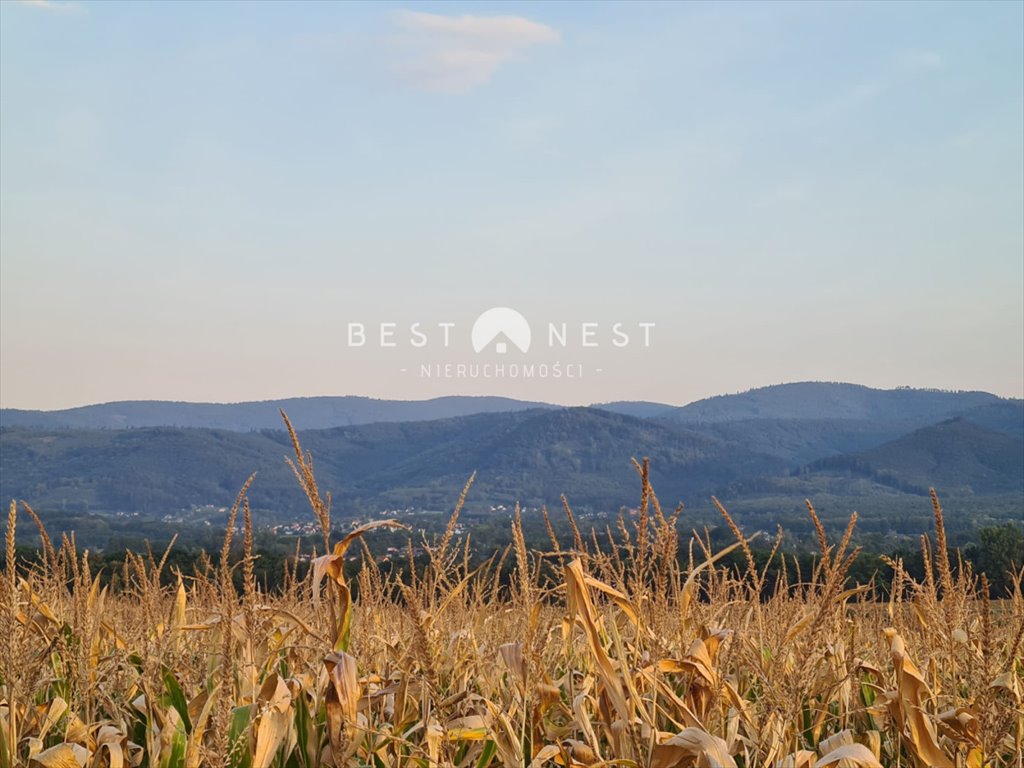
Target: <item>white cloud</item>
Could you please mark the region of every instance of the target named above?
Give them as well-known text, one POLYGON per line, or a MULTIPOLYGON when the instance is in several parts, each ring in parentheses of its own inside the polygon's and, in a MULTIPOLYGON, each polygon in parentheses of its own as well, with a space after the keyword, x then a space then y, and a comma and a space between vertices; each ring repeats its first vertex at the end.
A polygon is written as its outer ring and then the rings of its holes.
POLYGON ((558 31, 544 24, 515 16, 482 17, 469 15, 449 16, 413 11, 402 11, 394 14, 394 21, 404 32, 399 42, 405 53, 396 68, 401 77, 411 85, 424 90, 455 93, 466 92, 487 83, 501 64, 515 59, 531 46, 558 42, 561 38, 558 31))

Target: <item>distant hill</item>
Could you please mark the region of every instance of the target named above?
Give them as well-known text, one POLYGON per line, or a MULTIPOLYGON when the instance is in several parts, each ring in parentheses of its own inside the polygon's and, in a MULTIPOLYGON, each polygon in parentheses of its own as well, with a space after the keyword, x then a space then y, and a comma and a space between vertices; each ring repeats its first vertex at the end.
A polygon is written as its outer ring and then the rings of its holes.
POLYGON ((355 396, 326 396, 224 404, 156 401, 128 401, 107 403, 54 411, 0 409, 0 426, 42 429, 118 429, 167 426, 244 431, 281 428, 280 409, 284 409, 295 423, 311 428, 326 428, 378 422, 395 422, 440 419, 480 413, 502 412, 555 406, 500 397, 451 396, 419 401, 382 400, 355 396))
POLYGON ((796 468, 820 459, 874 448, 908 433, 950 418, 961 417, 977 425, 1024 439, 1024 401, 1005 399, 984 392, 950 392, 916 389, 878 390, 857 385, 810 382, 780 385, 706 399, 653 417, 662 423, 699 431, 726 441, 743 445, 753 451, 781 458, 796 468))
POLYGON ((998 403, 980 406, 963 412, 962 417, 969 422, 991 430, 1008 434, 1024 440, 1024 400, 1006 400, 998 403))
POLYGON ((254 506, 286 518, 305 511, 305 501, 283 459, 292 451, 277 410, 283 407, 300 430, 304 446, 312 451, 324 489, 332 491, 338 516, 400 508, 448 509, 472 471, 479 472, 473 498, 481 503, 557 504, 563 492, 577 505, 612 512, 637 502, 638 482, 629 459, 650 456, 655 489, 666 506, 703 504, 712 493, 730 497, 752 512, 771 514, 782 498, 852 499, 859 510, 875 507, 880 518, 890 514, 895 496, 915 498, 932 486, 963 498, 988 497, 986 509, 1004 514, 1024 513, 1024 402, 977 392, 954 393, 925 390, 875 390, 853 384, 789 384, 701 401, 680 409, 649 402, 615 402, 600 408, 564 408, 501 398, 450 397, 418 402, 387 401, 356 397, 310 398, 229 405, 174 403, 117 403, 50 413, 3 410, 0 431, 0 501, 22 498, 44 509, 73 512, 130 511, 163 514, 202 505, 227 506, 248 474, 259 472, 250 497, 254 506))
MULTIPOLYGON (((413 506, 442 509, 449 507, 471 472, 478 471, 477 497, 493 501, 555 504, 563 492, 579 504, 595 505, 610 512, 637 501, 638 481, 629 459, 650 455, 657 489, 667 504, 708 494, 746 476, 782 471, 782 462, 705 435, 670 429, 659 424, 594 409, 578 408, 486 414, 423 422, 382 423, 325 430, 303 430, 303 445, 313 453, 321 483, 334 493, 336 507, 378 509, 384 506, 413 506)), ((44 431, 15 428, 0 429, 0 498, 23 498, 44 506, 66 507, 70 503, 80 510, 169 511, 203 504, 226 505, 251 471, 260 472, 251 494, 255 506, 293 513, 305 506, 294 479, 283 462, 291 447, 284 431, 243 432, 159 427, 128 430, 68 430, 44 431)))
MULTIPOLYGON (((744 446, 753 451, 778 457, 795 466, 802 466, 822 458, 874 448, 915 430, 935 423, 934 419, 919 416, 915 418, 885 419, 846 419, 776 418, 744 419, 707 422, 681 422, 664 419, 658 421, 670 426, 677 425, 744 446)), ((1007 400, 964 410, 957 417, 975 425, 1024 440, 1024 402, 1007 400)))
POLYGON ((658 420, 669 426, 676 426, 703 433, 731 443, 745 446, 752 451, 777 457, 792 467, 802 466, 822 458, 873 448, 922 426, 918 420, 881 421, 876 420, 842 419, 763 418, 759 419, 741 419, 713 422, 675 422, 668 420, 658 420))
MULTIPOLYGON (((947 392, 917 389, 879 390, 852 384, 808 382, 773 386, 701 400, 682 407, 647 401, 616 401, 590 406, 608 412, 692 428, 719 427, 708 432, 728 440, 757 443, 756 449, 801 463, 816 458, 875 445, 911 430, 961 415, 985 427, 1024 435, 1024 401, 1003 399, 985 392, 947 392)), ((0 426, 39 429, 118 429, 167 426, 246 431, 280 428, 279 410, 283 408, 295 422, 313 430, 373 423, 436 420, 483 413, 502 413, 539 408, 559 409, 557 405, 498 397, 451 396, 419 401, 384 400, 353 396, 299 398, 226 404, 153 401, 121 401, 55 411, 0 409, 0 426)))
POLYGON ((611 412, 641 418, 652 418, 665 415, 677 409, 677 406, 647 401, 616 401, 604 403, 595 403, 590 407, 611 412))
POLYGON ((458 429, 439 441, 432 427, 449 429, 449 424, 409 424, 410 432, 420 433, 409 442, 426 444, 428 448, 375 473, 364 488, 383 487, 382 497, 398 502, 409 498, 409 488, 417 489, 419 502, 429 499, 443 505, 451 502, 451 490, 459 487, 471 470, 478 470, 479 491, 502 500, 554 504, 563 492, 576 502, 610 511, 636 503, 639 482, 630 460, 648 455, 652 463, 652 480, 666 505, 705 496, 747 475, 778 471, 782 465, 778 461, 701 434, 676 431, 642 420, 589 408, 574 408, 547 412, 528 412, 500 416, 476 416, 458 420, 458 429))
POLYGON ((127 430, 61 430, 53 432, 15 428, 0 428, 0 488, 4 502, 17 498, 46 509, 69 511, 121 511, 157 515, 206 504, 229 505, 250 473, 259 472, 258 502, 263 506, 298 511, 302 493, 282 457, 286 454, 284 440, 270 440, 264 433, 153 427, 127 430))
POLYGON ((931 486, 945 493, 968 493, 978 495, 1009 493, 1024 493, 1024 441, 1012 435, 983 428, 961 417, 918 430, 870 450, 821 460, 809 466, 810 474, 840 472, 865 477, 900 490, 923 493, 931 486))
POLYGON ((961 414, 967 410, 1010 402, 986 392, 952 392, 922 389, 904 389, 882 390, 854 384, 814 382, 804 382, 763 387, 739 394, 717 396, 694 402, 663 415, 663 419, 683 423, 712 423, 758 419, 832 419, 898 422, 917 421, 932 423, 961 414))

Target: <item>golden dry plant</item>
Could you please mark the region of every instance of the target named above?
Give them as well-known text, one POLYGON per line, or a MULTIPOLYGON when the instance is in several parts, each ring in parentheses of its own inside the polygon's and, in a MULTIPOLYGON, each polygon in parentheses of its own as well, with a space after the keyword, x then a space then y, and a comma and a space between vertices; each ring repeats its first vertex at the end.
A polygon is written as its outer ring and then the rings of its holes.
POLYGON ((639 514, 600 535, 582 532, 565 501, 573 541, 560 541, 549 523, 550 551, 529 551, 518 511, 512 521, 512 546, 479 567, 471 562, 469 542, 454 535, 468 483, 443 535, 422 545, 425 556, 417 560, 410 540, 406 568, 382 571, 362 537, 395 521, 378 521, 331 542, 330 499, 319 492, 311 462, 286 417, 295 452, 292 466, 323 529, 323 551, 303 578, 290 569, 280 591, 264 592, 253 577, 252 525, 245 484, 231 510, 223 550, 166 583, 166 556, 129 554, 118 592, 104 586, 71 535, 55 545, 28 504, 9 506, 0 616, 0 765, 46 768, 250 768, 639 766, 646 768, 793 768, 905 766, 909 768, 1021 768, 1024 731, 1022 642, 1024 605, 1018 573, 1012 594, 993 602, 967 563, 949 564, 940 505, 934 498, 936 547, 923 538, 927 577, 916 583, 897 559, 889 598, 877 598, 870 585, 848 585, 855 516, 838 542, 831 542, 809 503, 821 550, 812 574, 783 559, 774 585, 723 505, 717 507, 738 540, 715 553, 706 531, 679 538, 679 509, 667 515, 650 485, 646 461, 636 463, 642 493, 639 514), (15 531, 24 520, 37 526, 43 542, 38 566, 16 563, 15 531), (237 515, 243 518, 242 556, 231 560, 237 515))

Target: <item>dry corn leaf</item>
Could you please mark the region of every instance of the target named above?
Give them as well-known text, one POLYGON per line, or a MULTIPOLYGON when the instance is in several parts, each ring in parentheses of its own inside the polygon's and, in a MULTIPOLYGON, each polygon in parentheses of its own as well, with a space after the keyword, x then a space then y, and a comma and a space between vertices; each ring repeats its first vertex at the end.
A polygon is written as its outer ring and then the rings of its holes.
POLYGON ((539 768, 547 761, 552 759, 561 754, 561 750, 559 746, 555 745, 544 745, 537 753, 529 764, 529 768, 539 768))
POLYGON ((937 734, 933 723, 926 715, 923 708, 925 699, 929 697, 929 690, 919 670, 906 653, 904 642, 894 629, 886 629, 885 634, 890 643, 890 649, 897 676, 897 687, 899 696, 892 700, 897 710, 895 715, 904 722, 908 745, 921 761, 933 768, 954 768, 953 763, 938 745, 937 734))
POLYGON ((868 748, 860 744, 846 744, 831 751, 814 764, 814 768, 825 768, 825 766, 836 766, 836 768, 883 768, 882 764, 878 761, 868 748))
POLYGON ((526 660, 524 656, 521 642, 507 643, 500 645, 498 651, 505 665, 518 681, 520 685, 525 684, 527 673, 527 669, 526 660))
POLYGON ((632 719, 619 671, 615 668, 604 647, 598 625, 598 619, 586 583, 586 578, 581 561, 577 558, 565 567, 565 579, 567 586, 567 605, 570 615, 576 615, 585 631, 590 649, 596 663, 602 684, 617 712, 619 718, 627 722, 632 719))
POLYGON ((650 768, 683 768, 696 765, 707 765, 719 768, 736 768, 736 764, 729 752, 726 742, 718 737, 693 727, 684 729, 663 743, 654 745, 651 753, 650 768))
POLYGON ((1001 688, 1011 693, 1015 700, 1020 700, 1020 694, 1017 676, 1010 670, 999 675, 989 684, 989 688, 1001 688))
POLYGON ((192 724, 192 731, 189 735, 187 747, 185 768, 199 768, 202 757, 201 747, 206 729, 211 717, 213 705, 220 691, 220 684, 208 694, 202 694, 189 703, 189 711, 192 724), (201 709, 195 710, 201 703, 201 709))
POLYGON ((711 654, 704 640, 697 638, 691 644, 687 654, 681 661, 681 666, 687 671, 693 672, 703 680, 703 684, 711 688, 717 687, 718 680, 711 654))
POLYGON ((807 611, 788 631, 785 637, 787 643, 792 642, 792 640, 810 625, 817 615, 817 611, 807 611))
POLYGON ((881 752, 881 733, 877 730, 868 730, 864 735, 863 741, 872 753, 876 759, 880 760, 881 752))
POLYGON ((839 732, 821 741, 817 746, 818 755, 824 756, 828 754, 842 746, 853 744, 854 740, 852 731, 848 729, 839 732))
POLYGON ((335 764, 341 765, 348 757, 353 746, 351 738, 356 722, 360 692, 355 658, 344 652, 334 652, 323 659, 328 679, 324 696, 326 711, 329 741, 335 764))
POLYGON ((980 724, 974 712, 966 707, 953 707, 937 715, 940 727, 946 735, 959 741, 977 745, 980 728, 980 724))
POLYGON ((779 768, 813 768, 817 758, 816 752, 808 750, 800 750, 787 756, 778 764, 779 768))
POLYGON ((124 768, 127 742, 127 737, 116 728, 111 726, 102 726, 97 735, 97 750, 93 760, 93 766, 105 766, 105 768, 124 768), (103 760, 104 752, 106 753, 106 761, 103 760))
POLYGON ((601 581, 594 578, 589 575, 585 575, 585 582, 587 586, 592 587, 609 596, 612 600, 635 625, 639 626, 640 622, 638 614, 635 608, 627 596, 620 591, 601 581))
POLYGON ((61 696, 55 696, 46 709, 46 714, 41 724, 38 729, 37 735, 39 739, 44 740, 50 729, 56 725, 68 709, 68 704, 61 696))
POLYGON ((84 768, 89 757, 89 752, 80 745, 65 742, 49 748, 37 754, 30 761, 30 768, 84 768))
POLYGON ((65 720, 66 720, 64 736, 65 741, 80 744, 91 749, 95 744, 92 738, 89 728, 75 712, 67 712, 65 720))
POLYGON ((490 719, 490 729, 499 757, 504 764, 520 766, 524 764, 525 757, 523 753, 523 746, 518 731, 512 724, 507 715, 491 702, 486 702, 490 719))
POLYGON ((263 684, 257 698, 259 709, 258 723, 256 727, 256 738, 252 764, 253 768, 267 768, 274 759, 278 751, 288 738, 292 723, 291 711, 292 699, 290 690, 285 682, 275 673, 268 677, 263 684))
POLYGON ((573 761, 588 766, 598 763, 600 759, 594 749, 584 742, 572 739, 564 739, 561 744, 561 748, 569 757, 573 761))

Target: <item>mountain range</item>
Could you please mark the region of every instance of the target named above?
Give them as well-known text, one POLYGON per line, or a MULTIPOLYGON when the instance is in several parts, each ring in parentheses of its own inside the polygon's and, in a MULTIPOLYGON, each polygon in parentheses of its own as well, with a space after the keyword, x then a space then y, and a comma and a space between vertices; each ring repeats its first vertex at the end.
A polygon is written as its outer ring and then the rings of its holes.
POLYGON ((358 396, 324 396, 235 403, 200 403, 165 401, 122 401, 52 411, 0 409, 0 427, 25 427, 37 429, 121 429, 151 427, 185 427, 245 431, 282 428, 280 411, 284 410, 294 422, 312 428, 327 428, 371 423, 434 420, 482 413, 507 412, 535 408, 552 408, 550 404, 495 397, 449 396, 420 401, 384 400, 358 396))
POLYGON ((921 496, 930 486, 962 498, 1000 498, 1001 508, 1024 511, 1024 401, 984 393, 902 389, 878 390, 852 384, 804 383, 781 385, 703 400, 683 407, 644 402, 620 402, 572 408, 500 398, 449 397, 417 402, 389 401, 355 397, 312 398, 227 405, 153 402, 113 403, 53 412, 3 410, 0 414, 0 499, 23 498, 41 509, 167 513, 196 506, 228 504, 250 472, 259 472, 250 494, 254 506, 292 516, 305 504, 284 458, 292 449, 277 409, 285 409, 313 455, 322 487, 332 490, 336 509, 356 513, 392 508, 448 509, 472 471, 478 472, 473 497, 485 504, 556 504, 563 492, 577 505, 610 512, 636 503, 638 483, 630 458, 650 457, 654 484, 664 505, 705 503, 711 494, 743 500, 802 494, 853 498, 861 509, 874 497, 921 496))
MULTIPOLYGON (((284 410, 295 423, 312 430, 372 423, 434 420, 485 413, 500 413, 539 408, 558 409, 562 405, 489 396, 448 396, 419 401, 388 400, 357 396, 323 396, 234 403, 200 403, 169 401, 122 401, 49 411, 0 408, 0 427, 26 427, 36 429, 118 429, 167 426, 246 431, 281 428, 279 410, 284 410)), ((766 419, 806 421, 815 419, 928 424, 972 409, 1018 402, 983 392, 955 392, 909 388, 881 390, 849 383, 802 382, 764 387, 737 394, 714 396, 681 407, 648 401, 620 401, 592 404, 593 408, 644 419, 659 419, 686 424, 705 424, 766 419)))

